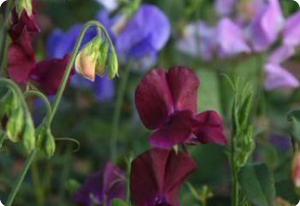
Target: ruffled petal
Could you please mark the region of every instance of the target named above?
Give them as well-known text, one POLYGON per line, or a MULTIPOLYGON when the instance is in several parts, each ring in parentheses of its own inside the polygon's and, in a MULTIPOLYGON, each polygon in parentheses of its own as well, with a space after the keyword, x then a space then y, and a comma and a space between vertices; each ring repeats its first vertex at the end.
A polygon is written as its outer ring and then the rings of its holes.
POLYGON ((172 105, 172 99, 167 80, 166 73, 163 69, 154 69, 148 74, 146 76, 141 82, 138 87, 135 94, 135 100, 138 112, 142 121, 147 128, 151 129, 155 129, 159 127, 163 122, 167 120, 168 116, 174 109, 172 105))
POLYGON ((183 67, 177 66, 179 67, 174 67, 169 70, 167 74, 167 78, 169 87, 172 95, 173 103, 175 107, 175 110, 179 111, 186 110, 193 112, 191 113, 196 113, 198 108, 197 102, 198 100, 198 90, 200 83, 199 79, 194 71, 185 67, 183 67))
POLYGON ((217 112, 213 111, 207 111, 196 115, 195 120, 193 127, 194 133, 196 137, 196 138, 191 141, 191 143, 196 143, 200 142, 203 143, 207 143, 222 144, 223 145, 228 143, 227 139, 224 133, 224 125, 223 121, 221 117, 217 112))

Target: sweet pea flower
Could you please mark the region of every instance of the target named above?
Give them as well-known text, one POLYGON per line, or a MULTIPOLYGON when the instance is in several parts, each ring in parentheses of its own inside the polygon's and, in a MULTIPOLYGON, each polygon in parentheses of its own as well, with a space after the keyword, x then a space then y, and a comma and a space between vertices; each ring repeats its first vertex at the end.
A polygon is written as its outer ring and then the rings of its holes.
POLYGON ((52 59, 44 61, 38 62, 36 61, 35 54, 33 47, 33 43, 34 39, 40 31, 34 15, 28 16, 27 12, 23 11, 19 17, 14 11, 13 14, 13 21, 10 30, 10 34, 12 41, 12 43, 9 48, 8 57, 8 72, 10 77, 15 81, 20 84, 26 85, 27 83, 31 82, 35 84, 47 94, 51 95, 55 94, 58 89, 63 78, 64 72, 67 65, 70 57, 66 56, 62 59, 52 59))
POLYGON ((245 36, 242 29, 238 25, 228 18, 223 18, 219 23, 217 30, 217 42, 219 49, 219 55, 221 58, 225 58, 235 56, 242 53, 249 53, 252 51, 249 47, 246 42, 245 36))
POLYGON ((253 49, 258 52, 261 52, 266 50, 276 41, 279 34, 282 28, 284 23, 284 19, 280 5, 280 3, 276 0, 269 0, 269 4, 258 14, 251 25, 249 29, 249 39, 252 43, 253 49))
POLYGON ((300 19, 300 12, 298 12, 295 14, 287 19, 285 26, 283 30, 283 43, 288 46, 293 47, 299 46, 300 42, 300 37, 299 39, 300 33, 300 23, 299 25, 300 19))
POLYGON ((119 5, 119 1, 117 0, 97 0, 97 2, 98 2, 105 7, 105 9, 109 11, 113 11, 113 10, 117 9, 118 5, 119 5))
POLYGON ((139 9, 135 15, 130 19, 125 18, 121 15, 109 19, 109 14, 106 12, 100 12, 99 17, 100 22, 107 26, 113 34, 115 41, 116 47, 120 56, 125 60, 129 58, 135 60, 141 60, 141 61, 145 58, 152 59, 152 65, 156 62, 158 53, 166 44, 170 36, 171 32, 171 26, 169 21, 166 15, 157 7, 153 5, 147 4, 143 4, 139 9))
POLYGON ((195 172, 197 168, 196 163, 189 154, 181 153, 176 154, 173 150, 151 149, 138 157, 133 161, 132 166, 130 185, 133 203, 137 206, 180 206, 180 190, 182 186, 191 174, 195 172))
POLYGON ((77 192, 75 196, 75 200, 76 204, 83 206, 88 206, 101 205, 112 206, 112 201, 117 198, 124 200, 126 199, 126 179, 125 174, 120 168, 113 164, 114 163, 108 162, 103 171, 100 171, 90 176, 85 183, 81 189, 77 192))
POLYGON ((139 115, 145 127, 154 131, 150 138, 150 141, 153 146, 163 148, 170 148, 178 144, 214 143, 221 144, 226 144, 227 142, 224 132, 224 128, 222 118, 214 111, 208 111, 198 114, 197 115, 198 106, 197 102, 198 98, 198 90, 200 82, 196 74, 190 69, 178 66, 171 68, 168 72, 163 69, 155 69, 148 73, 140 83, 135 94, 135 101, 139 115))

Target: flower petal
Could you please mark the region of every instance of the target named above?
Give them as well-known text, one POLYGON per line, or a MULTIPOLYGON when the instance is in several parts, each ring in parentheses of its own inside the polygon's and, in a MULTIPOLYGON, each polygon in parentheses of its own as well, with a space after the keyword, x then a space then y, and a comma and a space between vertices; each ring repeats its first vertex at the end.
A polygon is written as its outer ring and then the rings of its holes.
POLYGON ((288 18, 283 32, 284 44, 295 47, 295 46, 299 46, 300 42, 300 37, 299 39, 300 33, 300 24, 299 26, 300 18, 300 12, 298 12, 292 16, 289 18, 288 18))
POLYGON ((21 46, 17 44, 14 44, 10 46, 8 56, 8 67, 9 65, 8 71, 10 78, 17 82, 18 83, 22 84, 26 84, 29 80, 29 76, 35 66, 35 58, 34 54, 30 55, 27 54, 21 46))
POLYGON ((167 78, 169 87, 172 94, 173 103, 175 107, 175 110, 181 111, 184 110, 188 110, 192 112, 192 113, 196 113, 198 108, 197 102, 198 100, 198 90, 200 83, 198 77, 194 71, 188 68, 179 66, 178 67, 174 67, 169 70, 167 74, 167 78))
POLYGON ((30 76, 31 80, 32 80, 37 83, 37 84, 46 94, 50 95, 54 95, 57 91, 61 84, 65 73, 66 67, 69 61, 70 58, 71 57, 67 56, 63 59, 52 59, 43 61, 38 63, 33 71, 30 76))
POLYGON ((226 137, 224 133, 224 124, 222 119, 218 113, 214 111, 207 111, 199 114, 195 117, 194 132, 196 139, 192 140, 192 142, 197 143, 197 142, 206 143, 223 144, 227 144, 228 142, 226 137))
POLYGON ((141 82, 138 87, 135 94, 135 100, 138 112, 142 121, 147 128, 152 129, 156 129, 166 120, 168 116, 174 109, 172 105, 172 99, 167 80, 166 73, 163 69, 155 69, 148 73, 145 77, 141 82))
POLYGON ((160 148, 164 148, 168 149, 178 144, 182 144, 184 143, 191 137, 192 133, 192 113, 189 111, 179 111, 181 112, 177 112, 171 116, 170 117, 162 126, 151 135, 150 139, 150 143, 154 146, 160 148))

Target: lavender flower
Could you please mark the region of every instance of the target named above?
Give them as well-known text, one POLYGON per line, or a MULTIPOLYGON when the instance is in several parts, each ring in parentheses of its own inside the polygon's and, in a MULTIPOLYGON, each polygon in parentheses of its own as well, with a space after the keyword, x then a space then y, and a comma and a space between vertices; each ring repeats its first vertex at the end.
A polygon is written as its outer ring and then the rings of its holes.
POLYGON ((292 47, 299 46, 300 42, 300 23, 299 25, 300 19, 300 12, 297 12, 296 14, 291 17, 287 19, 284 29, 283 34, 284 44, 292 47))
POLYGON ((220 16, 226 16, 232 14, 236 6, 237 0, 217 0, 215 3, 215 9, 220 16))
POLYGON ((75 202, 80 205, 86 206, 101 205, 112 206, 112 201, 117 198, 125 200, 126 196, 126 181, 125 174, 122 170, 112 163, 108 162, 103 171, 100 171, 90 176, 82 187, 75 196, 75 202))

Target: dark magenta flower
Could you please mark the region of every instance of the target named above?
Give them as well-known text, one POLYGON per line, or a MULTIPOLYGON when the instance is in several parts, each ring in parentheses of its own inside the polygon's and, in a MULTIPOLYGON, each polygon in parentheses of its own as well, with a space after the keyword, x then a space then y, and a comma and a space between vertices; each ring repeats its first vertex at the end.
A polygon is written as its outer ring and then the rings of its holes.
POLYGON ((190 69, 183 67, 173 67, 168 72, 162 69, 155 69, 146 75, 139 85, 136 91, 135 98, 136 105, 141 119, 145 126, 149 129, 154 130, 154 132, 151 136, 151 144, 157 147, 164 148, 170 148, 177 144, 206 143, 226 144, 227 140, 224 134, 224 128, 222 118, 214 111, 209 111, 197 114, 198 106, 198 89, 200 85, 200 82, 196 74, 190 69))
POLYGON ((90 176, 82 187, 75 196, 75 201, 78 205, 83 206, 90 206, 101 205, 112 206, 112 202, 115 198, 126 200, 126 177, 124 172, 118 167, 112 163, 108 162, 103 171, 100 171, 90 176))
POLYGON ((12 40, 12 44, 10 46, 8 56, 8 71, 10 78, 17 82, 17 83, 25 85, 30 82, 34 83, 44 92, 49 95, 55 94, 59 87, 63 78, 65 71, 67 65, 69 61, 68 55, 61 59, 53 59, 37 62, 35 55, 35 52, 33 48, 34 39, 40 31, 34 15, 29 16, 24 10, 20 17, 13 11, 13 21, 10 30, 10 35, 12 40))
POLYGON ((137 206, 180 206, 180 191, 181 187, 191 174, 195 172, 197 168, 196 162, 191 157, 189 154, 181 153, 176 154, 174 150, 152 149, 137 157, 132 163, 131 178, 131 191, 133 203, 137 206))

